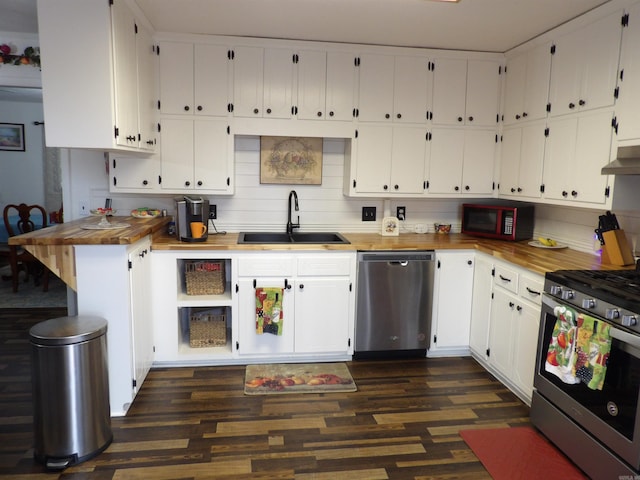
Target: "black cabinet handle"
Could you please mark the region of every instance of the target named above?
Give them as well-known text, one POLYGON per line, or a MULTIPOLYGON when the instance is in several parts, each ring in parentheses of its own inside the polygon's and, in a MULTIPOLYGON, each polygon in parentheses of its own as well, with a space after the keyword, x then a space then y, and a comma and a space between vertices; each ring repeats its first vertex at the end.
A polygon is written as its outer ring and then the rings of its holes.
POLYGON ((403 118, 402 117, 402 116, 399 112, 397 115, 398 120, 399 119, 403 118))
POLYGON ((538 296, 541 295, 541 292, 532 290, 528 287, 526 287, 527 292, 531 294, 532 295, 538 296))
POLYGON ((455 191, 459 191, 460 189, 460 187, 459 186, 455 186, 454 189, 455 191))
POLYGON ((203 184, 203 182, 202 181, 198 181, 197 184, 198 186, 202 186, 203 184))
POLYGON ((516 189, 512 187, 511 190, 510 188, 511 193, 515 193, 516 189))
POLYGON ((562 191, 562 195, 563 197, 567 197, 568 196, 568 192, 566 191, 562 191))
POLYGON ((329 114, 330 117, 333 117, 334 116, 334 112, 332 111, 330 111, 329 114))
POLYGON ((470 186, 468 185, 466 185, 465 188, 466 191, 469 191, 470 190, 470 186))
POLYGON ((388 188, 388 185, 384 185, 383 188, 385 190, 389 189, 388 188))
POLYGON ((524 116, 525 118, 529 115, 528 114, 527 112, 523 112, 522 116, 523 114, 523 118, 524 116))
POLYGON ((255 108, 254 108, 253 112, 254 114, 258 114, 259 113, 259 109, 255 108))
POLYGON ((397 190, 399 189, 399 185, 395 184, 397 185, 394 185, 394 189, 397 190))
POLYGON ((462 122, 463 121, 463 117, 459 117, 457 118, 458 122, 462 122))
POLYGON ((575 104, 572 102, 571 103, 570 102, 568 106, 570 109, 574 109, 575 108, 575 104))
POLYGON ((300 290, 303 290, 304 288, 304 284, 300 284, 299 287, 300 290))
POLYGON ((190 185, 190 181, 185 181, 185 186, 189 187, 190 185))
POLYGON ((385 119, 389 119, 390 118, 390 114, 386 113, 388 114, 385 114, 385 119))
POLYGON ((578 192, 574 190, 571 193, 571 194, 574 198, 578 196, 578 192))
POLYGON ((579 99, 579 104, 580 106, 584 106, 586 103, 586 101, 581 99, 580 101, 579 99))
POLYGON ((520 187, 519 186, 517 190, 519 194, 521 191, 522 193, 522 188, 520 187))
POLYGON ((200 105, 198 105, 197 108, 198 111, 202 111, 203 109, 204 108, 200 105))
POLYGON ((322 112, 320 111, 318 111, 317 114, 318 117, 322 117, 322 112))
POLYGON ((512 308, 516 305, 512 302, 509 302, 509 307, 512 308))
POLYGON ((502 281, 509 282, 511 282, 511 279, 503 276, 503 275, 500 274, 499 277, 502 281))
POLYGON ((271 108, 267 108, 266 112, 267 114, 271 114, 272 113, 272 109, 271 108))
POLYGON ((522 311, 522 308, 519 304, 516 308, 516 309, 518 312, 522 311))
POLYGON ((185 105, 184 108, 185 111, 189 111, 190 109, 191 108, 187 105, 185 105))
POLYGON ((469 116, 468 119, 471 123, 474 119, 474 118, 473 116, 469 116))
POLYGON ((516 114, 515 117, 516 120, 518 120, 522 117, 518 114, 516 114))
POLYGON ((145 186, 148 185, 148 181, 147 180, 143 180, 142 184, 145 186))

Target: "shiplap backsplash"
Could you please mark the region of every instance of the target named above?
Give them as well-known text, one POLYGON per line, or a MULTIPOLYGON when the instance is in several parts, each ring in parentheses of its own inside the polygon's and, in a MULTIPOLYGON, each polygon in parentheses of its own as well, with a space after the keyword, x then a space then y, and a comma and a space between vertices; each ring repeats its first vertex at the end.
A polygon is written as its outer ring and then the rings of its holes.
MULTIPOLYGON (((231 196, 209 196, 210 203, 217 205, 218 215, 215 225, 219 231, 237 232, 246 230, 283 231, 287 220, 287 201, 290 190, 295 189, 299 198, 299 212, 294 212, 294 222, 299 214, 302 231, 380 232, 382 218, 386 214, 394 214, 398 205, 406 206, 407 219, 400 233, 411 233, 417 225, 423 225, 433 233, 433 222, 452 223, 454 232, 460 232, 462 203, 474 199, 379 199, 349 198, 342 194, 346 139, 325 139, 323 143, 323 167, 322 186, 260 184, 260 136, 239 136, 235 142, 235 194, 231 196), (375 222, 361 222, 362 206, 376 206, 377 218, 375 222)), ((87 151, 73 150, 70 154, 68 177, 71 207, 65 205, 66 219, 79 217, 78 203, 88 199, 91 208, 103 207, 106 196, 113 198, 113 206, 125 215, 134 208, 143 206, 167 209, 171 215, 174 210, 173 195, 114 194, 107 190, 108 181, 103 154, 87 151)), ((535 236, 551 237, 576 249, 595 253, 597 245, 594 241, 594 230, 598 222, 598 217, 604 210, 589 209, 537 204, 535 236)), ((636 237, 640 230, 640 212, 635 206, 640 204, 636 199, 639 195, 640 179, 625 177, 624 182, 632 184, 625 191, 624 209, 613 206, 633 248, 636 249, 636 237)))

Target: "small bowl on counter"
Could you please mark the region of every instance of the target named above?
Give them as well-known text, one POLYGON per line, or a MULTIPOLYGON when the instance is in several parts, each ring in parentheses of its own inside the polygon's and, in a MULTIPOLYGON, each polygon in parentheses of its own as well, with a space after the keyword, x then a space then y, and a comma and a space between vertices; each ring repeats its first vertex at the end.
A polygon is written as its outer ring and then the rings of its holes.
POLYGON ((451 230, 451 224, 435 223, 434 222, 434 227, 435 233, 440 234, 449 234, 451 230))

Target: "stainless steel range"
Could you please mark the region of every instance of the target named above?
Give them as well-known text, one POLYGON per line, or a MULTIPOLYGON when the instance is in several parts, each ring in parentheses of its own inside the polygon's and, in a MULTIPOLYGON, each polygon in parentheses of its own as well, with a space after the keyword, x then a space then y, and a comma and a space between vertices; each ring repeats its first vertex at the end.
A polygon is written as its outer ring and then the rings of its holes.
POLYGON ((593 479, 639 478, 640 469, 640 270, 590 271, 566 270, 548 273, 545 278, 531 414, 532 423, 593 479))

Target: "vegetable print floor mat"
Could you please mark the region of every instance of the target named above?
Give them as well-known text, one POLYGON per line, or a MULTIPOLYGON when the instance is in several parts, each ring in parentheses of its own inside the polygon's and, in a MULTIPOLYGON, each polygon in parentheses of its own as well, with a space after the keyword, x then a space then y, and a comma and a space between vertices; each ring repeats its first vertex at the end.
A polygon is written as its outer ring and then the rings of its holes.
POLYGON ((255 395, 301 393, 353 392, 358 389, 345 363, 315 363, 313 364, 280 364, 250 365, 246 366, 244 394, 249 395, 255 395))

